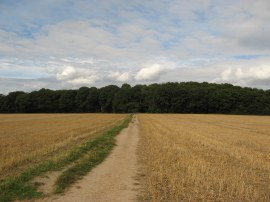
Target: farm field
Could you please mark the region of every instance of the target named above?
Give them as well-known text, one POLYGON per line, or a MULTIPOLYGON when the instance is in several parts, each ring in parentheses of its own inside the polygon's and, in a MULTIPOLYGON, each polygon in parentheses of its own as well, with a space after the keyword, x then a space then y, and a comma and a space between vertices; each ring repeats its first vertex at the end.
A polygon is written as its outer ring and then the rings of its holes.
POLYGON ((144 173, 142 181, 144 185, 144 199, 151 201, 270 201, 270 117, 248 116, 212 115, 204 115, 146 114, 140 114, 139 117, 141 138, 138 151, 143 167, 144 173))
POLYGON ((80 144, 85 141, 88 141, 97 137, 100 133, 113 126, 120 121, 124 119, 127 115, 115 114, 14 114, 10 114, 8 115, 0 115, 0 175, 0 179, 17 171, 22 167, 26 167, 34 163, 38 163, 49 156, 55 155, 56 153, 67 149, 72 146, 80 144))

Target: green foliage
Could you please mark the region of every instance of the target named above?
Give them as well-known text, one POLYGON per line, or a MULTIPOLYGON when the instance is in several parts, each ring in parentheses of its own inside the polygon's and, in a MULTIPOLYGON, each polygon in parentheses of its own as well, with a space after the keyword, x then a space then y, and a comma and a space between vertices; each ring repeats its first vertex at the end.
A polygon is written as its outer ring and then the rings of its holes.
POLYGON ((81 87, 77 92, 75 99, 76 105, 77 108, 79 112, 82 112, 87 111, 87 99, 89 92, 89 88, 85 87, 81 87))
POLYGON ((16 100, 17 96, 22 95, 20 94, 24 94, 26 93, 19 91, 15 91, 17 92, 12 92, 7 95, 2 102, 3 102, 1 107, 0 107, 2 111, 2 112, 7 113, 13 113, 17 112, 16 107, 16 100))
POLYGON ((61 92, 61 95, 59 101, 59 111, 62 112, 73 112, 76 110, 74 110, 76 105, 75 101, 76 93, 78 93, 74 90, 65 90, 61 92))
POLYGON ((119 87, 118 87, 114 85, 110 85, 105 87, 104 87, 99 90, 99 103, 101 108, 101 112, 109 113, 114 112, 113 109, 113 103, 114 95, 119 91, 119 87))
POLYGON ((230 84, 214 84, 205 82, 201 83, 193 82, 184 82, 180 83, 174 82, 146 85, 137 85, 132 87, 128 84, 123 84, 120 89, 119 86, 111 85, 98 89, 94 87, 91 88, 83 87, 77 90, 63 90, 55 91, 43 89, 29 93, 19 92, 13 92, 5 96, 0 94, 0 113, 26 113, 30 112, 35 113, 78 112, 82 113, 87 112, 122 113, 134 113, 138 112, 159 113, 212 113, 235 114, 245 114, 270 115, 270 90, 263 90, 251 88, 243 88, 238 86, 234 86, 230 84))
POLYGON ((30 96, 27 94, 21 94, 17 96, 16 99, 15 103, 16 109, 16 111, 20 113, 21 112, 30 112, 31 108, 31 103, 30 96))
POLYGON ((100 112, 99 97, 99 93, 97 88, 95 87, 93 87, 89 89, 88 94, 87 96, 84 105, 85 103, 85 110, 81 111, 84 112, 100 112))

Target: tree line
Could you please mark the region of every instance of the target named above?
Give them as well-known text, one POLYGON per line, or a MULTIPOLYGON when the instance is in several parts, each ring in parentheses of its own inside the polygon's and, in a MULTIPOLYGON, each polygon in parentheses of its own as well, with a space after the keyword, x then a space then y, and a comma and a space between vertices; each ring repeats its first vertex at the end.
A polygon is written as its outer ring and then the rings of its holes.
POLYGON ((192 82, 168 82, 168 83, 144 85, 136 85, 132 87, 128 84, 124 84, 120 87, 113 85, 109 85, 101 88, 91 87, 82 87, 77 90, 56 90, 42 89, 28 93, 20 91, 12 92, 7 95, 0 94, 0 113, 90 113, 96 113, 100 112, 107 113, 133 113, 137 112, 144 113, 202 113, 245 114, 270 115, 270 90, 263 90, 259 89, 235 86, 228 84, 218 84, 203 82, 204 83, 192 82))

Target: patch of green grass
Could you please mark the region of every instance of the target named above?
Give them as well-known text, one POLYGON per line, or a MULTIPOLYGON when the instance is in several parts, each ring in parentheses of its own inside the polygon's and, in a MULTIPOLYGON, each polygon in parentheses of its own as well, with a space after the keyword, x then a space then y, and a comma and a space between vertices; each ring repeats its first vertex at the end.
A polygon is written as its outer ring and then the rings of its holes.
POLYGON ((104 159, 109 153, 115 144, 114 138, 123 128, 127 127, 133 115, 131 115, 119 124, 103 133, 95 139, 87 142, 81 145, 76 147, 69 151, 61 155, 57 158, 53 160, 49 160, 39 165, 29 169, 23 172, 20 176, 16 177, 10 177, 0 181, 0 201, 3 202, 11 201, 17 199, 27 199, 36 198, 42 195, 42 193, 38 192, 36 187, 28 182, 35 177, 49 171, 62 170, 66 166, 72 163, 76 162, 75 165, 66 170, 58 179, 56 185, 57 187, 56 192, 63 192, 65 188, 75 181, 80 177, 84 175, 92 169, 96 165, 103 161, 104 159))
POLYGON ((108 131, 103 135, 98 137, 95 141, 91 142, 92 147, 88 154, 86 155, 72 166, 62 173, 59 177, 56 182, 56 193, 60 193, 64 192, 64 190, 77 180, 79 179, 90 171, 97 165, 103 161, 108 155, 114 146, 116 141, 114 137, 124 128, 127 127, 128 124, 131 118, 130 116, 130 118, 126 120, 124 124, 122 125, 117 126, 108 131))

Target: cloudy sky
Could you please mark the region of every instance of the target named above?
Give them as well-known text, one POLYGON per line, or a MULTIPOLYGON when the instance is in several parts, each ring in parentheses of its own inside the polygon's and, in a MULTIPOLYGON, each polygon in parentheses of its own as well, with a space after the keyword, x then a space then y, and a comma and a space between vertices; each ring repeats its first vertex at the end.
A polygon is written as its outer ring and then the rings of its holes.
POLYGON ((99 87, 111 84, 121 85, 126 82, 131 84, 173 81, 205 81, 219 83, 231 83, 236 85, 247 86, 266 89, 270 89, 270 0, 188 0, 135 0, 131 1, 121 0, 46 0, 42 1, 30 0, 0 0, 0 93, 6 93, 17 90, 30 91, 42 88, 59 89, 65 89, 78 88, 82 86, 95 86, 99 87))

